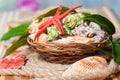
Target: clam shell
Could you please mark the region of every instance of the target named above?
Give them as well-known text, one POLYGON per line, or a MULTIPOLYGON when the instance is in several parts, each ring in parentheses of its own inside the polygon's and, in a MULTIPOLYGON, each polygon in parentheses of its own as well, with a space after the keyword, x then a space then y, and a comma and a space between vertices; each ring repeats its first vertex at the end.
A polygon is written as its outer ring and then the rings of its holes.
POLYGON ((115 71, 116 67, 115 63, 113 61, 108 65, 107 61, 103 58, 101 57, 95 56, 91 56, 93 57, 88 57, 80 60, 72 64, 62 75, 62 79, 65 80, 103 80, 109 75, 115 71))

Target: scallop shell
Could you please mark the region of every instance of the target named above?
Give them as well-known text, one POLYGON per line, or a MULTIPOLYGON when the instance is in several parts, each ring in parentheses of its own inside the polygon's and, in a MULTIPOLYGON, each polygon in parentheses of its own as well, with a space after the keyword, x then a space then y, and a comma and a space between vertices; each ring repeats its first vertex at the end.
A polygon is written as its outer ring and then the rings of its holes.
POLYGON ((109 65, 108 64, 106 60, 104 58, 96 56, 91 56, 93 57, 88 57, 80 60, 71 65, 62 75, 62 79, 65 80, 103 80, 109 75, 114 72, 115 72, 116 66, 117 66, 113 60, 111 61, 109 65))

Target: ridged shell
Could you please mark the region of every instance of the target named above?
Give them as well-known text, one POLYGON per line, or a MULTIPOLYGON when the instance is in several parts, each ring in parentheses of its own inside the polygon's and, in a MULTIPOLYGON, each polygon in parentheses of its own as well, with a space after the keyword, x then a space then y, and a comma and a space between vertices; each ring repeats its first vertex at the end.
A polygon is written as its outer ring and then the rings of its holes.
POLYGON ((104 58, 96 56, 91 56, 93 57, 88 57, 80 60, 71 65, 63 74, 62 77, 63 80, 101 80, 105 79, 108 75, 112 73, 112 71, 115 71, 115 67, 111 65, 111 66, 110 68, 107 62, 104 58))

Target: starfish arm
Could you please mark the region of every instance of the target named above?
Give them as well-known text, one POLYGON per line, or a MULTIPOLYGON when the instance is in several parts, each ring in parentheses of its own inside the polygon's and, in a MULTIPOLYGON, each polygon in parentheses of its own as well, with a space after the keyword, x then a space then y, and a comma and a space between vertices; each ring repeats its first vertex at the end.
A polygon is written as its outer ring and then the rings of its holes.
POLYGON ((60 32, 62 34, 64 34, 64 31, 61 23, 58 19, 54 19, 56 20, 53 20, 53 23, 57 28, 60 32))
POLYGON ((39 29, 39 30, 36 34, 34 40, 35 42, 37 38, 41 33, 42 33, 48 29, 46 28, 50 26, 54 23, 51 22, 50 23, 46 23, 46 25, 45 25, 39 29))
POLYGON ((59 19, 63 19, 65 17, 69 14, 71 14, 69 13, 76 9, 82 7, 81 5, 79 6, 75 6, 71 8, 64 13, 60 15, 59 19))
POLYGON ((60 5, 55 14, 56 17, 60 15, 60 11, 62 10, 62 5, 60 5))
POLYGON ((34 41, 36 41, 38 37, 42 32, 43 34, 43 30, 47 29, 45 28, 47 27, 43 27, 42 29, 37 32, 34 38, 34 41))
POLYGON ((48 20, 40 25, 39 28, 39 29, 46 25, 48 23, 52 21, 52 19, 58 17, 60 14, 61 9, 62 11, 62 5, 60 5, 56 12, 54 17, 53 18, 48 20))
POLYGON ((46 25, 47 24, 53 24, 51 23, 52 19, 50 19, 40 25, 38 28, 39 29, 40 29, 46 25))

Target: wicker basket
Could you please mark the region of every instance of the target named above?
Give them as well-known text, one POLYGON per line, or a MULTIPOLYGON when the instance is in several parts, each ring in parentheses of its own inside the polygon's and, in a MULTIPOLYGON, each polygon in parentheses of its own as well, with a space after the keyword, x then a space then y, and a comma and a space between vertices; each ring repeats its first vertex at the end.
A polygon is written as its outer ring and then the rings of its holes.
POLYGON ((94 52, 99 50, 104 47, 104 46, 108 41, 108 39, 105 40, 101 42, 97 43, 86 43, 88 44, 77 43, 61 44, 60 43, 48 42, 45 44, 38 43, 34 43, 33 40, 31 40, 28 36, 27 40, 30 45, 40 54, 41 54, 41 55, 45 60, 53 63, 68 64, 72 63, 80 59, 88 56, 96 54, 94 52))

